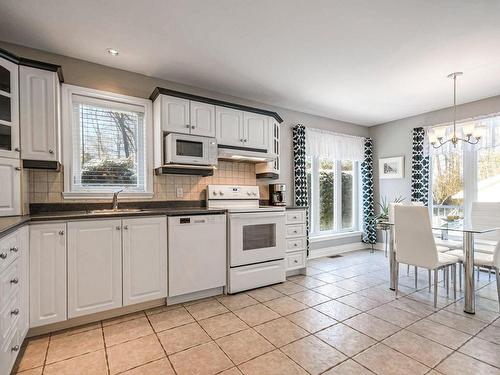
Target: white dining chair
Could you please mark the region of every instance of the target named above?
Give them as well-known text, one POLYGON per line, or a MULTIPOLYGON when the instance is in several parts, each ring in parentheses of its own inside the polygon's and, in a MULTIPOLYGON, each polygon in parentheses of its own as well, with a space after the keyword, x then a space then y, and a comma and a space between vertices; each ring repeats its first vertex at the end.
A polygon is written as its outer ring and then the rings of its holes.
MULTIPOLYGON (((499 313, 500 311, 500 242, 497 243, 492 254, 482 253, 474 253, 474 266, 486 268, 490 271, 494 271, 496 277, 497 291, 499 307, 499 313)), ((464 256, 463 250, 453 250, 446 253, 455 256, 463 263, 465 257, 464 256)))
MULTIPOLYGON (((438 270, 452 266, 452 274, 456 274, 456 265, 458 261, 458 257, 443 252, 439 252, 435 243, 430 220, 429 213, 427 207, 397 205, 394 209, 394 225, 395 237, 397 240, 396 263, 397 261, 396 269, 399 270, 399 263, 411 265, 424 268, 430 271, 434 271, 434 307, 437 307, 438 270)), ((453 277, 453 285, 454 297, 456 300, 456 277, 453 277)), ((396 295, 397 295, 399 274, 396 280, 396 295)))

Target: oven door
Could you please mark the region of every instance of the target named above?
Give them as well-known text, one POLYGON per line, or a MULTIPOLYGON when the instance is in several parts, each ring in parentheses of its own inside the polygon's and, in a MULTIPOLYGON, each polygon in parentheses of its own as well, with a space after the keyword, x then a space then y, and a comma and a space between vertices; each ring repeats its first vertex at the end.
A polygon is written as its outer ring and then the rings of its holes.
POLYGON ((165 146, 167 151, 166 156, 166 163, 190 164, 203 165, 209 165, 208 148, 208 140, 206 137, 175 134, 171 134, 166 137, 166 142, 165 146))
POLYGON ((285 258, 285 212, 255 212, 253 213, 229 213, 229 258, 230 266, 233 267, 252 264, 285 258))

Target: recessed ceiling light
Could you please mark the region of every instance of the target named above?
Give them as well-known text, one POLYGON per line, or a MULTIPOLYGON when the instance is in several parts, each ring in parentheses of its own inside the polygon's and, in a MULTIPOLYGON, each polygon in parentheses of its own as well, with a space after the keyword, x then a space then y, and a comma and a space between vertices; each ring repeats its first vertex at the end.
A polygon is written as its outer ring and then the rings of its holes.
POLYGON ((118 50, 112 48, 108 48, 106 49, 107 53, 108 53, 113 56, 117 56, 119 54, 118 50))

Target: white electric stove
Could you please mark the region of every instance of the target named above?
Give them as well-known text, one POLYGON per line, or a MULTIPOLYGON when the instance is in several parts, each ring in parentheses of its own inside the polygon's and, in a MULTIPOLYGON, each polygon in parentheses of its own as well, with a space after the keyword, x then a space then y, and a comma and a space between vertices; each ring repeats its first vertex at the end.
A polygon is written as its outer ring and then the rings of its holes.
POLYGON ((285 281, 285 208, 274 206, 259 206, 259 186, 212 185, 207 186, 207 209, 228 209, 228 237, 227 241, 228 247, 228 278, 227 293, 232 293, 264 286, 285 281))

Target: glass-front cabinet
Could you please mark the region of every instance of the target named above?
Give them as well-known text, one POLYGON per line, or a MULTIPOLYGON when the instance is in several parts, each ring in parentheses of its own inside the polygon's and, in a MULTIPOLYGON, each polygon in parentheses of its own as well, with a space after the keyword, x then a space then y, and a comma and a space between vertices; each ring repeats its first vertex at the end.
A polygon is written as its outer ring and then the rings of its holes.
POLYGON ((0 157, 19 158, 19 105, 18 82, 18 65, 4 58, 0 58, 0 157))

